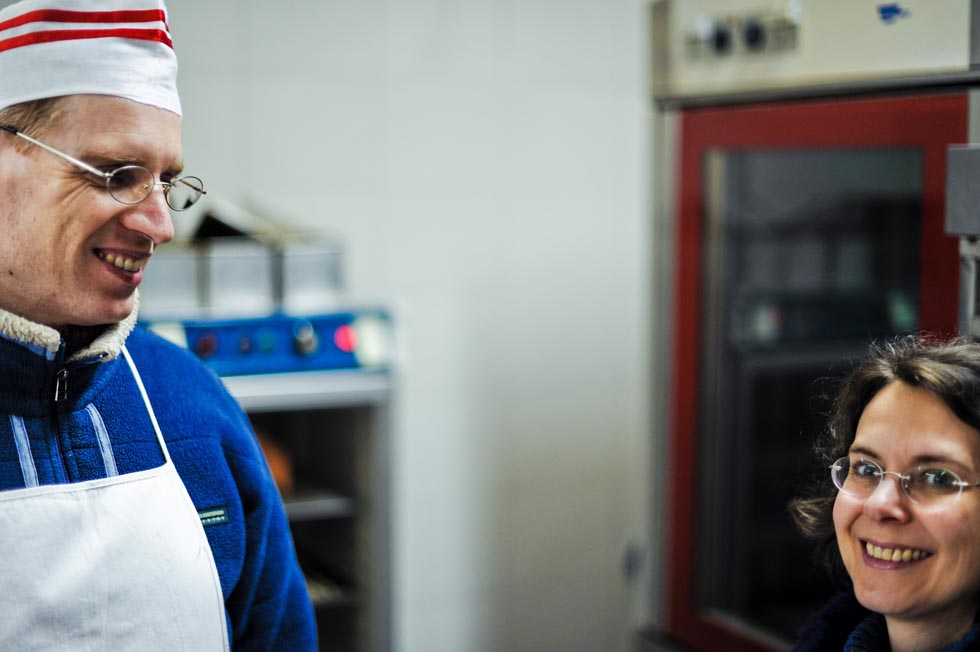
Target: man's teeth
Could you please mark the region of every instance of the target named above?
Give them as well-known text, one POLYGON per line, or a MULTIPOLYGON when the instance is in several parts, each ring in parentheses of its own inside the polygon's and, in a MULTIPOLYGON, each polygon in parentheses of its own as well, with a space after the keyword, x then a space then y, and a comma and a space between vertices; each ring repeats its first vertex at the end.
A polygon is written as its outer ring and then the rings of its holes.
POLYGON ((923 559, 929 555, 927 551, 907 549, 897 549, 882 548, 874 545, 869 542, 866 545, 866 552, 875 559, 898 562, 908 562, 923 559))
POLYGON ((107 262, 116 266, 117 267, 131 272, 140 270, 142 266, 142 259, 133 259, 118 255, 108 253, 103 255, 103 259, 107 262))

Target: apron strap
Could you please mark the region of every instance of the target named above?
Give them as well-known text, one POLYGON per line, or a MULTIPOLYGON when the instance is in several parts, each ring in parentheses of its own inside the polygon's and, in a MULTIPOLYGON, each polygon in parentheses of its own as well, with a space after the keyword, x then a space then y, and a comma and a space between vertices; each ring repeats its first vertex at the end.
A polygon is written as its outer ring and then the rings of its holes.
POLYGON ((143 383, 140 375, 133 360, 130 355, 125 345, 123 345, 122 352, 127 362, 137 384, 160 445, 165 457, 166 463, 171 464, 170 456, 157 420, 143 383))

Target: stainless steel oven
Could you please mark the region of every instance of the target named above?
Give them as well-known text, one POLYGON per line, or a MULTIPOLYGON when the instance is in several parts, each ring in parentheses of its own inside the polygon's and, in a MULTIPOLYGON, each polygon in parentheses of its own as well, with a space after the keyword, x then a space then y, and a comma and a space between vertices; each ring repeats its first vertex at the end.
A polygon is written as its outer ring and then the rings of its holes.
POLYGON ((945 227, 948 149, 969 142, 977 77, 971 26, 979 17, 972 2, 792 0, 766 3, 731 0, 686 0, 653 2, 656 210, 656 345, 651 540, 654 556, 647 635, 665 649, 748 652, 788 649, 799 627, 834 589, 788 518, 786 505, 812 467, 811 449, 834 381, 872 340, 921 330, 948 336, 957 332, 960 270, 958 241, 945 227))

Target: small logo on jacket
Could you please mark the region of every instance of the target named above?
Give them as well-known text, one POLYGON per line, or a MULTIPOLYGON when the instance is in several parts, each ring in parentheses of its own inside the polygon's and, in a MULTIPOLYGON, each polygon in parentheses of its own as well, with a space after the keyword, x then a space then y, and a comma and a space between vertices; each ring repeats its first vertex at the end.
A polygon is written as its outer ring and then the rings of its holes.
POLYGON ((224 507, 216 507, 198 511, 199 516, 204 527, 222 524, 229 522, 228 510, 224 507))

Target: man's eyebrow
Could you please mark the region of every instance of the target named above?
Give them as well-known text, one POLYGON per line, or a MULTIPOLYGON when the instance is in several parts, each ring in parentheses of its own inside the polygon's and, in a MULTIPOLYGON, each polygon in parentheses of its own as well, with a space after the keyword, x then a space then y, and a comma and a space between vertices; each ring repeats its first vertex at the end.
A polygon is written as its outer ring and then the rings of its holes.
MULTIPOLYGON (((125 165, 137 165, 146 166, 145 161, 140 158, 130 154, 120 153, 113 153, 102 151, 83 152, 79 158, 83 161, 95 167, 117 167, 125 165)), ((178 159, 172 163, 166 168, 165 173, 174 176, 180 175, 184 169, 184 164, 182 160, 178 159)))
POLYGON ((102 166, 141 164, 137 157, 127 154, 120 154, 101 151, 82 152, 78 157, 79 159, 97 167, 102 166))

